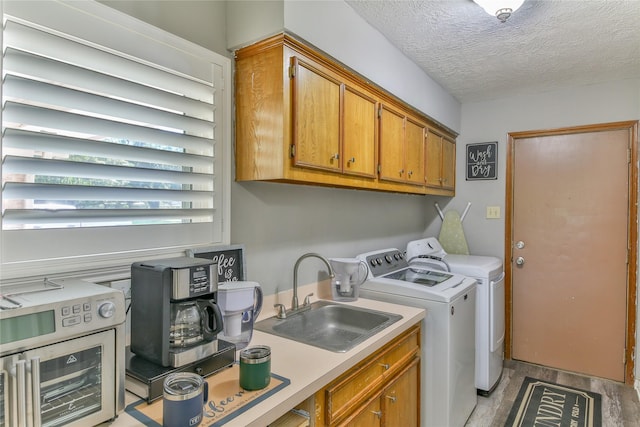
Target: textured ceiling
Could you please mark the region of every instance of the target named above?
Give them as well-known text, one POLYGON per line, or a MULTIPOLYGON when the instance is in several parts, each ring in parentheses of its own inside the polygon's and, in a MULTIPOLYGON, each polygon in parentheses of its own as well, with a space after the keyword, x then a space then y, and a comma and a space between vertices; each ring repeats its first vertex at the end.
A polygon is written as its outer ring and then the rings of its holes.
POLYGON ((498 98, 517 94, 548 91, 564 87, 640 77, 640 0, 528 0, 503 24, 470 0, 345 0, 354 10, 457 99, 463 103, 498 98))

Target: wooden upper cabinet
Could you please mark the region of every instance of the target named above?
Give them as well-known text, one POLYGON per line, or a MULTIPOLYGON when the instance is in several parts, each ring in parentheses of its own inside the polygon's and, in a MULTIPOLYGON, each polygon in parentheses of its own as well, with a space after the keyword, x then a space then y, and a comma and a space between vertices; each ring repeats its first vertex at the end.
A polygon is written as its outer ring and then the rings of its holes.
POLYGON ((380 144, 379 148, 380 156, 379 165, 380 180, 406 183, 423 186, 425 185, 425 136, 426 126, 418 121, 406 115, 401 111, 382 105, 380 109, 380 144))
POLYGON ((455 188, 455 141, 439 134, 428 128, 427 134, 426 151, 426 185, 431 188, 447 190, 446 194, 451 194, 455 188))
POLYGON ((312 64, 294 56, 291 60, 292 96, 292 120, 293 124, 292 155, 295 165, 306 167, 337 171, 341 170, 340 154, 341 140, 341 82, 312 64))
POLYGON ((405 118, 402 113, 385 105, 381 105, 380 109, 379 120, 380 135, 379 144, 379 179, 389 181, 404 182, 405 178, 404 159, 405 155, 404 151, 405 147, 404 141, 405 137, 405 118))
POLYGON ((345 84, 343 94, 343 157, 343 173, 375 178, 376 172, 377 114, 377 101, 372 97, 345 84))
POLYGON ((405 124, 405 155, 406 177, 407 182, 417 185, 425 185, 425 146, 426 128, 424 124, 407 117, 405 124))
MULTIPOLYGON (((438 172, 438 184, 432 187, 425 179, 433 169, 425 168, 425 134, 427 126, 453 139, 453 134, 325 54, 287 34, 280 34, 235 51, 235 137, 236 181, 262 180, 421 194, 450 194, 448 187, 453 181, 438 172), (440 184, 439 178, 447 180, 445 185, 440 184)), ((444 147, 440 146, 440 157, 442 161, 444 147)))
POLYGON ((455 141, 446 137, 442 137, 442 171, 443 181, 442 186, 444 189, 453 190, 455 189, 456 153, 455 148, 455 141))

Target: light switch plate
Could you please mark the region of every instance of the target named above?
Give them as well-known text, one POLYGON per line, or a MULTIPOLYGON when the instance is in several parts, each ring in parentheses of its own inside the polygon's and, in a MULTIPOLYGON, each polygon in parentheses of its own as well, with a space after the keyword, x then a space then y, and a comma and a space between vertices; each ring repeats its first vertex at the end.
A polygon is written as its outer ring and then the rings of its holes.
POLYGON ((497 219, 501 218, 501 211, 500 206, 487 206, 486 211, 486 218, 489 219, 497 219))

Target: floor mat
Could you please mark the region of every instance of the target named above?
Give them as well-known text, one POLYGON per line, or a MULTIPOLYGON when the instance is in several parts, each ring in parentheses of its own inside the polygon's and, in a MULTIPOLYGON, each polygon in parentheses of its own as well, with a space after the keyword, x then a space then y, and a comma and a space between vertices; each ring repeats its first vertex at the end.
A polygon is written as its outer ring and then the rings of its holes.
POLYGON ((601 395, 596 393, 533 378, 525 377, 515 402, 512 407, 508 418, 505 427, 555 426, 560 427, 598 427, 602 426, 601 413, 601 395))

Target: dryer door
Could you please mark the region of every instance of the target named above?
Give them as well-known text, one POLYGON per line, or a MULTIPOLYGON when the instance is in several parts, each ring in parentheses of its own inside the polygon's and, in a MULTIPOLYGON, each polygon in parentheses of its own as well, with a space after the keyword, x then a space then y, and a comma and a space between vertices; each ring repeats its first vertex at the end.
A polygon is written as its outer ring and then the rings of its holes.
POLYGON ((503 343, 505 335, 505 290, 504 281, 505 275, 504 272, 498 277, 490 282, 490 346, 491 346, 490 350, 492 353, 498 349, 503 343))

